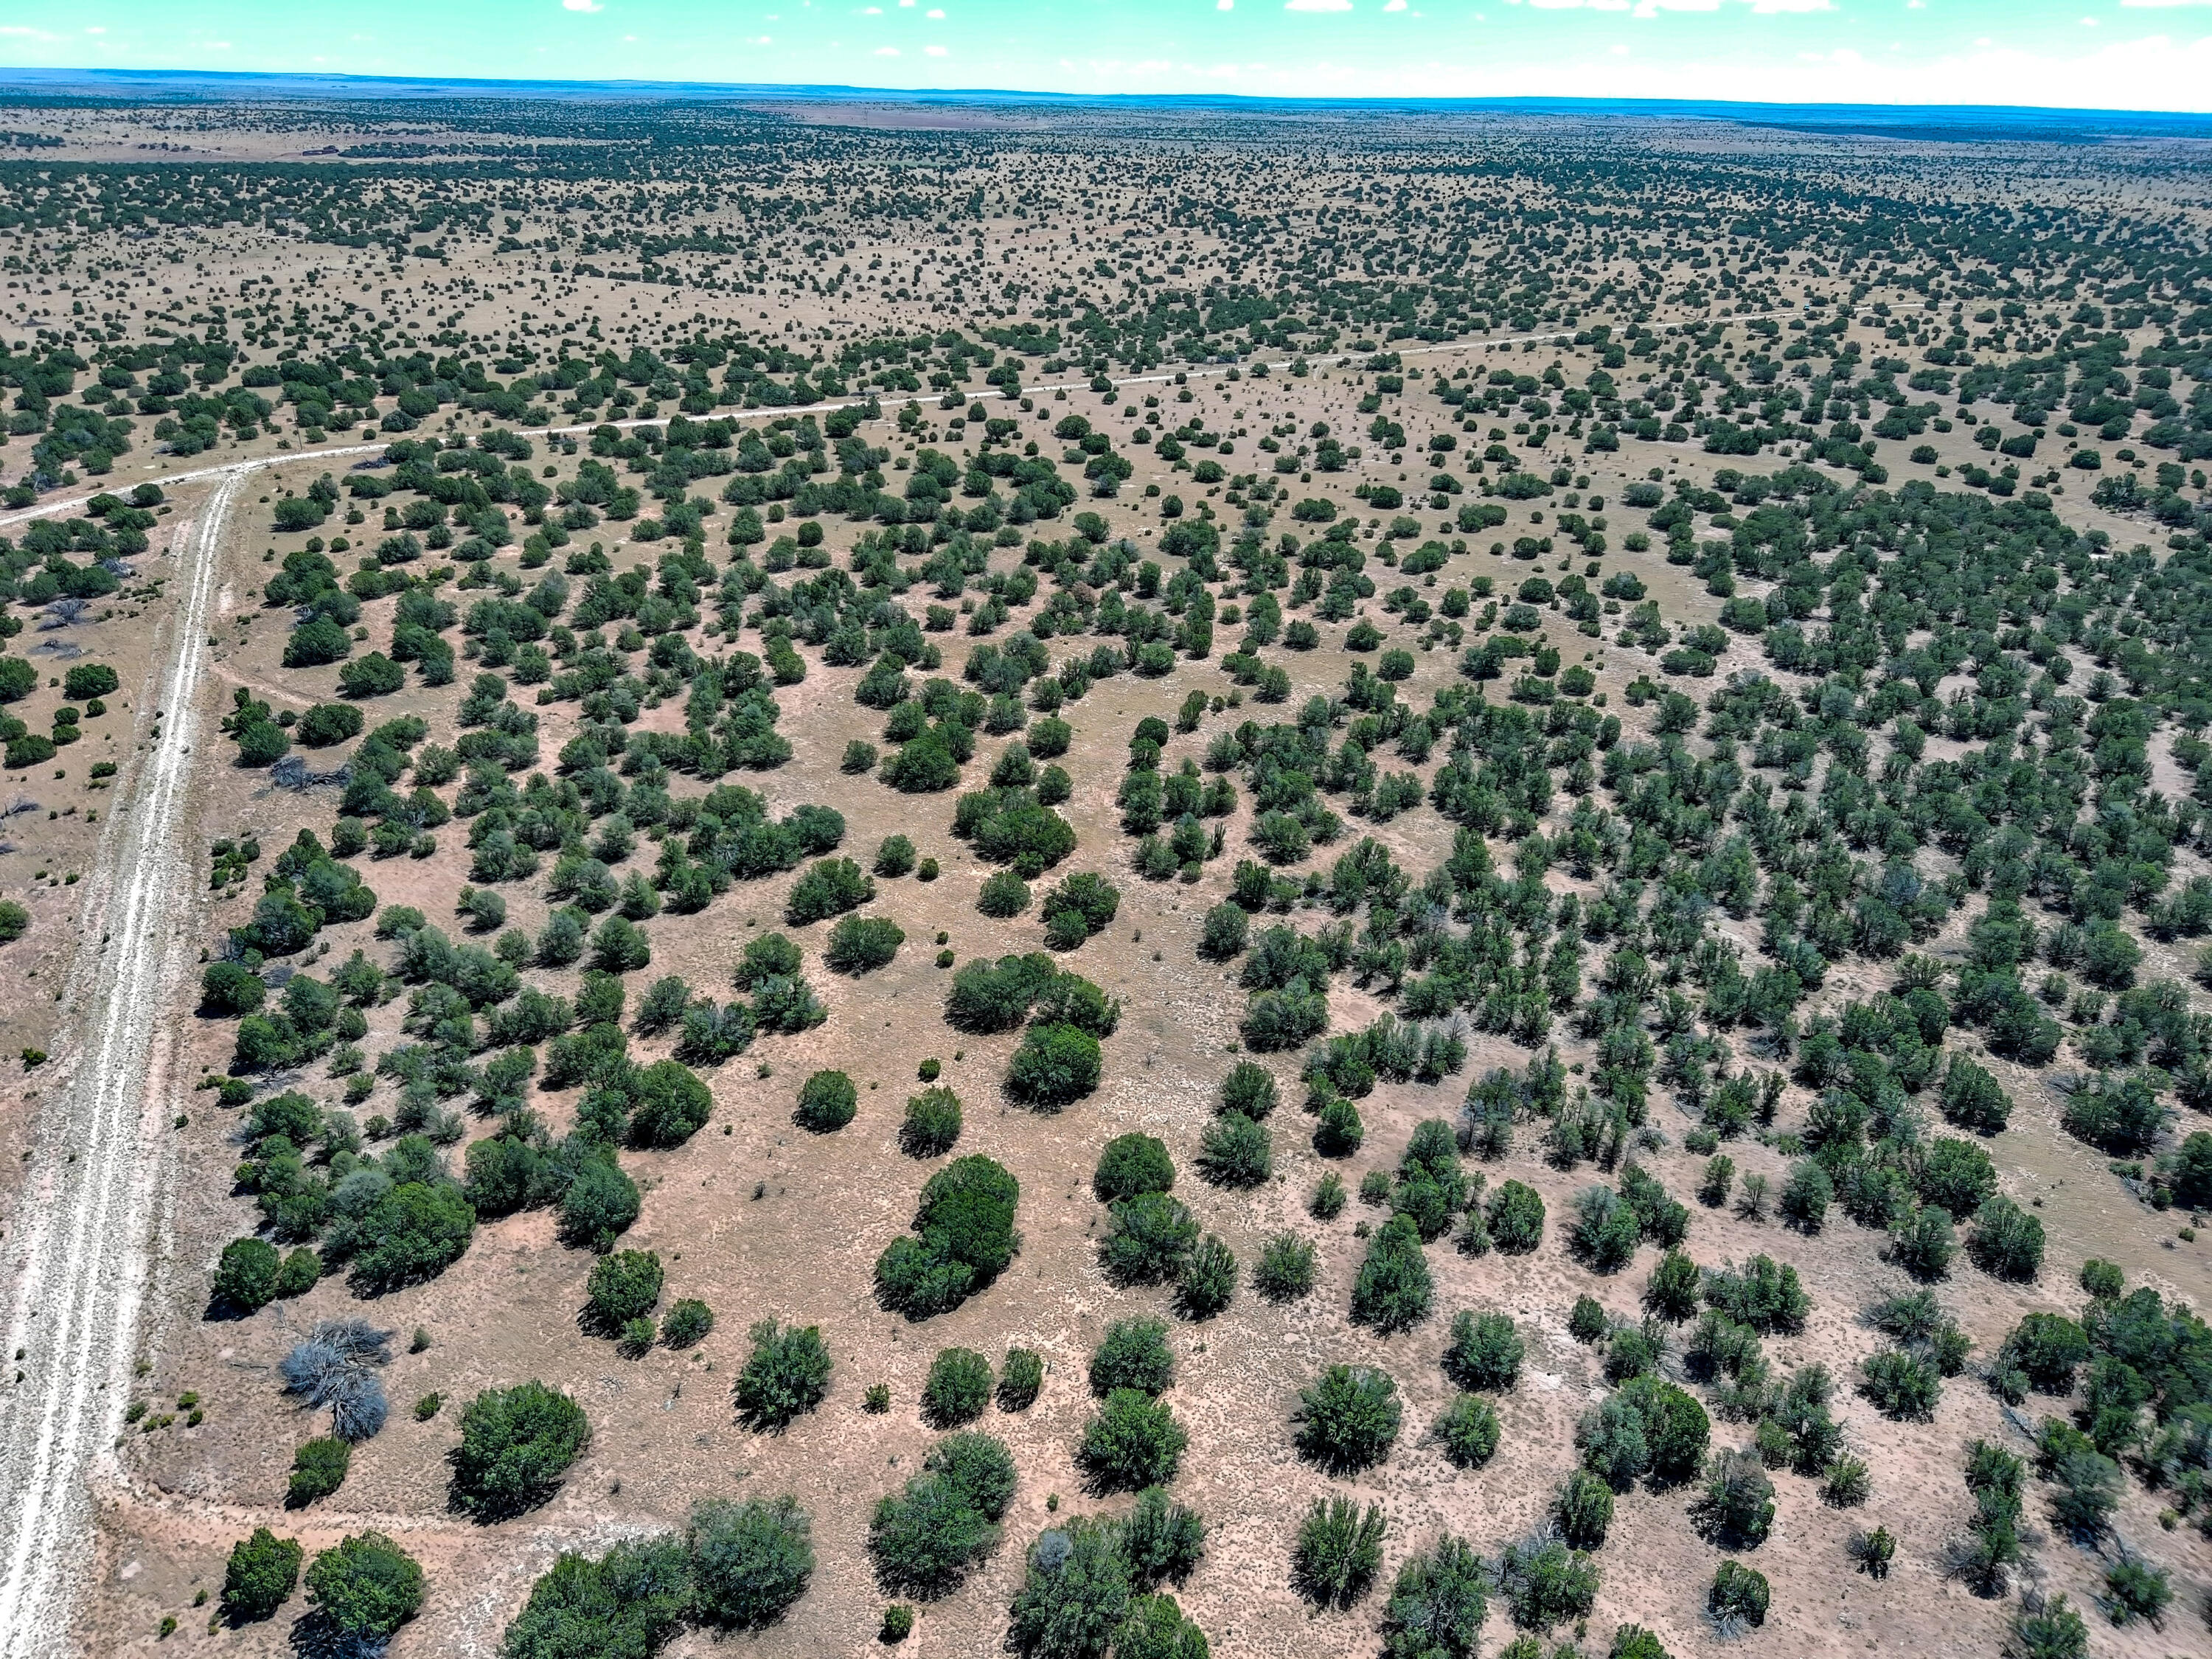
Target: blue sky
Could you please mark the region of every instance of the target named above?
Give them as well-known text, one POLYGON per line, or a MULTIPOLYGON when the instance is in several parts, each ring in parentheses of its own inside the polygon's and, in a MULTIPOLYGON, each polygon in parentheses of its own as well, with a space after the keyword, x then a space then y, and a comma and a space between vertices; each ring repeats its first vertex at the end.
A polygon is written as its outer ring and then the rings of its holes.
POLYGON ((293 0, 10 0, 0 16, 0 65, 207 69, 574 79, 680 79, 931 88, 1361 96, 1590 95, 1884 102, 2010 103, 2212 112, 2212 0, 384 0, 354 6, 293 0))

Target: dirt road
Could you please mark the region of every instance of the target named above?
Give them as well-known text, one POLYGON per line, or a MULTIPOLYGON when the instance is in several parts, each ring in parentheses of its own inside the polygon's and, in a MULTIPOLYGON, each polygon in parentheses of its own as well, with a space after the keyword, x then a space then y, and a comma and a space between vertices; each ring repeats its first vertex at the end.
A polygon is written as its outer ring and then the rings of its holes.
POLYGON ((246 472, 227 471, 179 542, 179 606, 170 622, 167 652, 137 706, 155 708, 161 737, 124 781, 82 907, 78 956, 62 997, 72 1015, 65 1075, 41 1104, 16 1237, 10 1241, 8 1352, 15 1358, 0 1404, 0 1656, 45 1658, 67 1651, 76 1590, 92 1556, 91 1486, 122 1428, 141 1307, 164 1247, 154 1227, 167 1173, 168 1115, 175 1109, 175 1016, 197 941, 189 782, 202 725, 198 701, 223 524, 246 472))

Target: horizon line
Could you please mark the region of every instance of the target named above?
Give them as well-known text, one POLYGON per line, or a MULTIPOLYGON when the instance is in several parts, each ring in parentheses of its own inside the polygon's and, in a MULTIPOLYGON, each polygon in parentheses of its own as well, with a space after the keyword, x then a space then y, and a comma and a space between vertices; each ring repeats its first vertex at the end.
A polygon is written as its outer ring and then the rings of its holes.
POLYGON ((615 78, 603 80, 365 74, 331 71, 0 67, 0 102, 8 90, 62 86, 124 86, 134 82, 259 83, 276 95, 299 96, 318 88, 453 88, 513 94, 534 91, 586 94, 596 92, 638 97, 714 94, 733 98, 819 100, 856 98, 889 102, 1042 100, 1066 104, 1219 106, 1463 110, 1505 108, 1674 112, 1689 118, 1723 118, 1740 112, 2086 120, 2118 118, 2202 125, 2212 137, 2212 112, 2094 106, 1782 100, 1653 97, 1609 98, 1568 94, 1502 94, 1488 96, 1264 94, 1220 91, 1171 93, 1077 92, 1015 88, 890 88, 831 82, 763 82, 615 78), (288 93, 283 83, 303 83, 288 93))

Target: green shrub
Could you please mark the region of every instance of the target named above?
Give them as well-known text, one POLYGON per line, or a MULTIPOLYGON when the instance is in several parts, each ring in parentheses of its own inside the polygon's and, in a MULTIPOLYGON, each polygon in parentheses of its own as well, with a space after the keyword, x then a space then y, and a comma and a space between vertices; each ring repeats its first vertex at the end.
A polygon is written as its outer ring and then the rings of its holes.
MULTIPOLYGON (((874 862, 874 874, 893 878, 902 877, 913 871, 916 862, 916 851, 911 840, 905 835, 894 835, 886 838, 880 843, 874 862)), ((873 764, 872 752, 870 757, 870 766, 873 764)))
POLYGON ((452 1455, 453 1493, 458 1506, 482 1519, 504 1518, 542 1503, 556 1489, 565 1472, 588 1443, 591 1430, 584 1412, 569 1396, 533 1381, 507 1389, 489 1389, 478 1394, 463 1413, 461 1443, 452 1455))
POLYGON ((875 1273, 878 1298, 883 1306, 916 1320, 947 1310, 996 1279, 1018 1249, 1018 1237, 1012 1226, 1018 1198, 1018 1182, 1001 1166, 985 1156, 974 1155, 954 1161, 933 1175, 924 1187, 915 1224, 918 1236, 896 1239, 878 1258, 875 1273))
POLYGON ((1098 1084, 1103 1060, 1097 1037, 1072 1023, 1033 1024, 1026 1032, 1009 1066, 1007 1083, 1013 1097, 1043 1109, 1056 1110, 1091 1093, 1098 1084))
POLYGON ((1222 1084, 1218 1106, 1223 1114, 1236 1112, 1255 1121, 1264 1121, 1277 1109, 1278 1091, 1273 1074, 1264 1066, 1245 1060, 1234 1066, 1222 1084))
POLYGON ((2018 1282, 2031 1282, 2039 1272, 2045 1237, 2041 1221, 2002 1194, 1990 1198, 1978 1212, 1967 1243, 1968 1253, 1978 1267, 1996 1278, 2018 1282))
POLYGON ((366 722, 361 708, 356 704, 316 704, 303 712, 292 732, 305 748, 329 747, 359 736, 366 722))
POLYGON ((802 926, 856 909, 874 897, 874 883, 850 857, 817 859, 795 882, 786 902, 785 920, 791 925, 802 926))
POLYGON ((700 1618, 724 1628, 756 1630, 777 1622, 806 1589, 815 1565, 809 1515, 789 1494, 741 1503, 726 1499, 706 1500, 693 1508, 688 1539, 695 1606, 700 1618))
POLYGON ((1578 1297, 1570 1315, 1567 1328, 1573 1340, 1584 1344, 1592 1343, 1607 1334, 1610 1322, 1601 1304, 1586 1294, 1578 1297))
POLYGON ((798 946, 783 935, 771 933, 747 943, 734 975, 734 982, 739 989, 755 989, 770 979, 796 977, 800 972, 803 959, 798 946))
POLYGON ((303 1551, 297 1540, 276 1538, 266 1527, 257 1527, 252 1534, 234 1546, 227 1562, 220 1605, 225 1616, 236 1625, 270 1619, 291 1595, 298 1581, 303 1551))
POLYGON ((1447 1533, 1441 1534, 1433 1550, 1414 1553, 1401 1565, 1385 1608, 1383 1659, 1475 1659, 1481 1626, 1486 1616, 1489 1575, 1486 1563, 1469 1545, 1447 1533))
POLYGON ((1006 1647, 1023 1659, 1087 1659, 1113 1646, 1117 1653, 1194 1655, 1203 1651, 1204 1637, 1191 1630, 1199 1645, 1191 1645, 1170 1596, 1133 1596, 1119 1529, 1103 1521, 1079 1517, 1042 1533, 1028 1554, 1026 1575, 1011 1605, 1006 1647), (1171 1620, 1158 1620, 1158 1613, 1171 1613, 1171 1620))
POLYGON ((1395 1215, 1375 1233, 1355 1279, 1351 1308, 1353 1322, 1370 1326, 1381 1336, 1407 1328, 1428 1316, 1432 1296, 1432 1280, 1415 1223, 1407 1216, 1395 1215))
POLYGON ((934 1158, 950 1151, 957 1140, 963 1127, 962 1105, 956 1093, 948 1087, 929 1087, 908 1098, 900 1137, 902 1148, 911 1157, 934 1158))
POLYGON ((1101 1263, 1109 1278, 1120 1285, 1157 1285, 1180 1278, 1198 1243, 1200 1228, 1186 1206, 1163 1193, 1147 1193, 1109 1204, 1109 1230, 1100 1248, 1101 1263))
POLYGON ((1167 1407, 1137 1389, 1117 1389, 1107 1394, 1097 1413, 1086 1423, 1075 1456, 1090 1490, 1100 1493, 1139 1490, 1173 1480, 1188 1437, 1167 1407))
POLYGON ((689 1298, 678 1300, 661 1321, 660 1339, 664 1345, 674 1351, 692 1347, 712 1331, 714 1321, 711 1309, 705 1302, 689 1298))
POLYGON ((1889 1351, 1871 1355, 1863 1362, 1860 1392, 1887 1416, 1901 1420, 1930 1421, 1942 1388, 1935 1364, 1904 1351, 1889 1351))
POLYGON ((354 1225, 354 1237, 359 1242, 351 1260, 351 1278, 356 1290, 367 1294, 382 1293, 434 1277, 463 1255, 472 1236, 476 1217, 465 1196, 456 1186, 407 1182, 391 1188, 354 1225))
POLYGON ((1705 1296, 1709 1305, 1726 1313, 1734 1322, 1764 1334, 1801 1331, 1811 1307, 1795 1267, 1777 1265, 1769 1256, 1755 1255, 1739 1270, 1732 1265, 1705 1271, 1705 1296))
POLYGON ((1553 1514, 1561 1538, 1574 1549, 1592 1550, 1603 1546, 1613 1516, 1614 1495, 1608 1483, 1589 1471, 1577 1469, 1563 1481, 1553 1498, 1553 1514))
POLYGON ((335 1437, 325 1437, 308 1441, 297 1449, 289 1477, 287 1497, 288 1507, 299 1508, 338 1491, 349 1470, 351 1447, 346 1440, 335 1437))
POLYGON ((841 1128, 852 1121, 857 1108, 857 1090, 849 1077, 842 1072, 825 1070, 811 1074, 801 1087, 793 1121, 813 1133, 830 1133, 841 1128))
POLYGON ((1133 1389, 1152 1396, 1164 1392, 1174 1383, 1175 1361, 1167 1340, 1167 1327, 1158 1320, 1133 1316, 1111 1322, 1089 1361, 1088 1379, 1093 1392, 1102 1396, 1119 1389, 1133 1389))
POLYGON ((1752 1549, 1764 1541, 1771 1528, 1775 1510, 1773 1484, 1757 1454, 1729 1450, 1713 1461, 1704 1490, 1692 1511, 1704 1534, 1723 1549, 1752 1549))
POLYGON ((121 681, 116 671, 106 664, 79 663, 70 666, 64 675, 63 688, 65 698, 71 703, 80 703, 112 695, 119 690, 121 681))
POLYGON ((609 1659, 648 1659, 676 1632, 693 1609, 692 1565, 684 1540, 665 1535, 615 1545, 600 1560, 564 1552, 533 1584, 526 1606, 507 1627, 501 1646, 501 1659, 580 1659, 580 1655, 609 1656, 609 1659))
POLYGON ((1177 1291, 1176 1307, 1182 1316, 1196 1322, 1209 1319, 1225 1310, 1233 1303, 1237 1277, 1237 1264, 1231 1250, 1218 1236, 1208 1234, 1199 1243, 1182 1273, 1177 1291))
POLYGON ((275 1298, 281 1264, 278 1250, 264 1240, 252 1237, 235 1239, 224 1247, 211 1285, 211 1298, 216 1306, 241 1315, 252 1314, 275 1298))
POLYGON ((1464 1310, 1455 1316, 1442 1363, 1447 1376, 1463 1390, 1507 1392, 1516 1385, 1526 1348, 1509 1316, 1495 1313, 1478 1315, 1464 1310))
POLYGON ((1010 1347, 1006 1355, 996 1392, 997 1404, 1001 1412, 1014 1413, 1024 1411, 1035 1402, 1041 1390, 1044 1370, 1042 1357, 1033 1350, 1010 1347))
POLYGON ((307 1597, 340 1637, 359 1644, 380 1644, 419 1611, 424 1595, 423 1576, 417 1562, 382 1533, 369 1531, 343 1538, 339 1544, 318 1554, 307 1570, 307 1597))
POLYGON ((1016 1489, 1013 1463, 1004 1445, 988 1436, 972 1432, 951 1435, 929 1452, 921 1474, 908 1482, 902 1492, 879 1500, 871 1522, 867 1544, 878 1583, 887 1591, 933 1601, 958 1587, 969 1568, 988 1553, 999 1538, 997 1525, 1016 1489))
POLYGON ((1218 961, 1230 960, 1245 951, 1249 932, 1249 916, 1244 909, 1232 902, 1224 902, 1210 908, 1204 918, 1200 950, 1201 956, 1218 961))
POLYGON ((1563 1623, 1588 1617, 1599 1586, 1599 1570, 1591 1558, 1558 1541, 1507 1546, 1494 1571, 1498 1593, 1510 1603, 1516 1624, 1526 1630, 1548 1630, 1563 1623))
POLYGON ((1268 1301, 1279 1304, 1298 1299, 1310 1292, 1315 1281, 1316 1255, 1315 1244, 1292 1232, 1282 1231, 1271 1235, 1265 1242, 1253 1275, 1254 1287, 1268 1301))
POLYGON ((1228 1111, 1214 1119, 1203 1132, 1198 1164, 1202 1174, 1215 1185, 1239 1188, 1250 1188, 1266 1182, 1272 1174, 1272 1145, 1267 1128, 1240 1112, 1228 1111))
POLYGON ((1708 1597, 1708 1611, 1723 1632, 1762 1626, 1770 1603, 1770 1587, 1764 1575, 1732 1560, 1723 1560, 1717 1568, 1708 1597))
POLYGON ((599 1256, 593 1263, 588 1279, 587 1297, 592 1321, 601 1332, 611 1334, 632 1321, 649 1314, 660 1296, 665 1273, 657 1252, 626 1250, 599 1256))
POLYGON ((1110 1203, 1150 1193, 1164 1193, 1171 1189, 1176 1176, 1172 1162, 1164 1143, 1151 1135, 1133 1132, 1115 1138, 1103 1149, 1094 1172, 1093 1190, 1099 1201, 1110 1203))
POLYGON ((886 918, 846 915, 831 927, 824 956, 825 963, 835 971, 856 976, 890 963, 905 937, 902 929, 886 918))
POLYGON ((922 1419, 932 1427, 941 1430, 963 1426, 978 1418, 990 1401, 994 1380, 988 1359, 974 1351, 957 1347, 941 1350, 932 1363, 921 1397, 922 1419))
POLYGON ((580 1165, 562 1197, 559 1215, 559 1232, 564 1242, 602 1251, 611 1248, 615 1238, 638 1218, 642 1203, 635 1183, 610 1158, 591 1158, 580 1165))
POLYGON ((781 1327, 771 1317, 750 1328, 751 1352, 732 1389, 741 1419, 756 1432, 780 1431, 796 1418, 814 1410, 825 1396, 833 1364, 817 1327, 781 1327))
POLYGON ((12 943, 20 939, 27 932, 30 925, 30 914, 23 905, 13 900, 0 900, 0 945, 12 943))
POLYGON ((979 890, 977 908, 983 915, 995 919, 1008 919, 1024 913, 1032 902, 1032 896, 1026 884, 1012 871, 1000 871, 987 878, 979 890))
POLYGON ((1504 1255, 1524 1255, 1535 1249, 1541 1241, 1546 1212, 1541 1196, 1518 1181, 1506 1180, 1485 1205, 1484 1217, 1488 1234, 1495 1248, 1504 1255))
POLYGON ((1388 1374, 1370 1367, 1338 1364, 1328 1368, 1314 1383, 1302 1390, 1292 1421, 1298 1425, 1297 1441, 1300 1454, 1333 1474, 1352 1474, 1373 1466, 1387 1455, 1398 1433, 1402 1414, 1395 1382, 1388 1374))
POLYGON ((1501 1434, 1501 1425, 1493 1406, 1476 1395, 1460 1393, 1437 1420, 1434 1432, 1449 1461, 1460 1468, 1479 1468, 1494 1455, 1501 1434))
POLYGON ((1314 1607, 1347 1609, 1364 1595, 1380 1569, 1386 1525, 1380 1505, 1370 1504, 1363 1516, 1357 1504, 1340 1497, 1316 1501, 1298 1528, 1292 1553, 1292 1585, 1298 1594, 1314 1607))

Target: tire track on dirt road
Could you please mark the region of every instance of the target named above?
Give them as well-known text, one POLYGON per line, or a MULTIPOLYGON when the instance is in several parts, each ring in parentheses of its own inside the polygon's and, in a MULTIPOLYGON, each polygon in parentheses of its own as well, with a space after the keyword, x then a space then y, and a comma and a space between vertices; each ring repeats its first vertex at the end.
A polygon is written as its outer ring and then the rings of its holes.
POLYGON ((140 1312, 154 1262, 152 1229, 169 1173, 167 1086, 179 1031, 169 1016, 192 951, 188 923, 195 913, 189 793, 221 535, 246 469, 222 472, 196 523, 180 538, 185 596, 174 617, 172 650, 154 688, 161 736, 110 821, 80 918, 81 945, 64 994, 76 1028, 70 1073, 42 1105, 9 1268, 9 1353, 23 1352, 0 1401, 0 1656, 43 1659, 68 1651, 76 1599, 93 1554, 92 1485, 122 1428, 140 1312))

